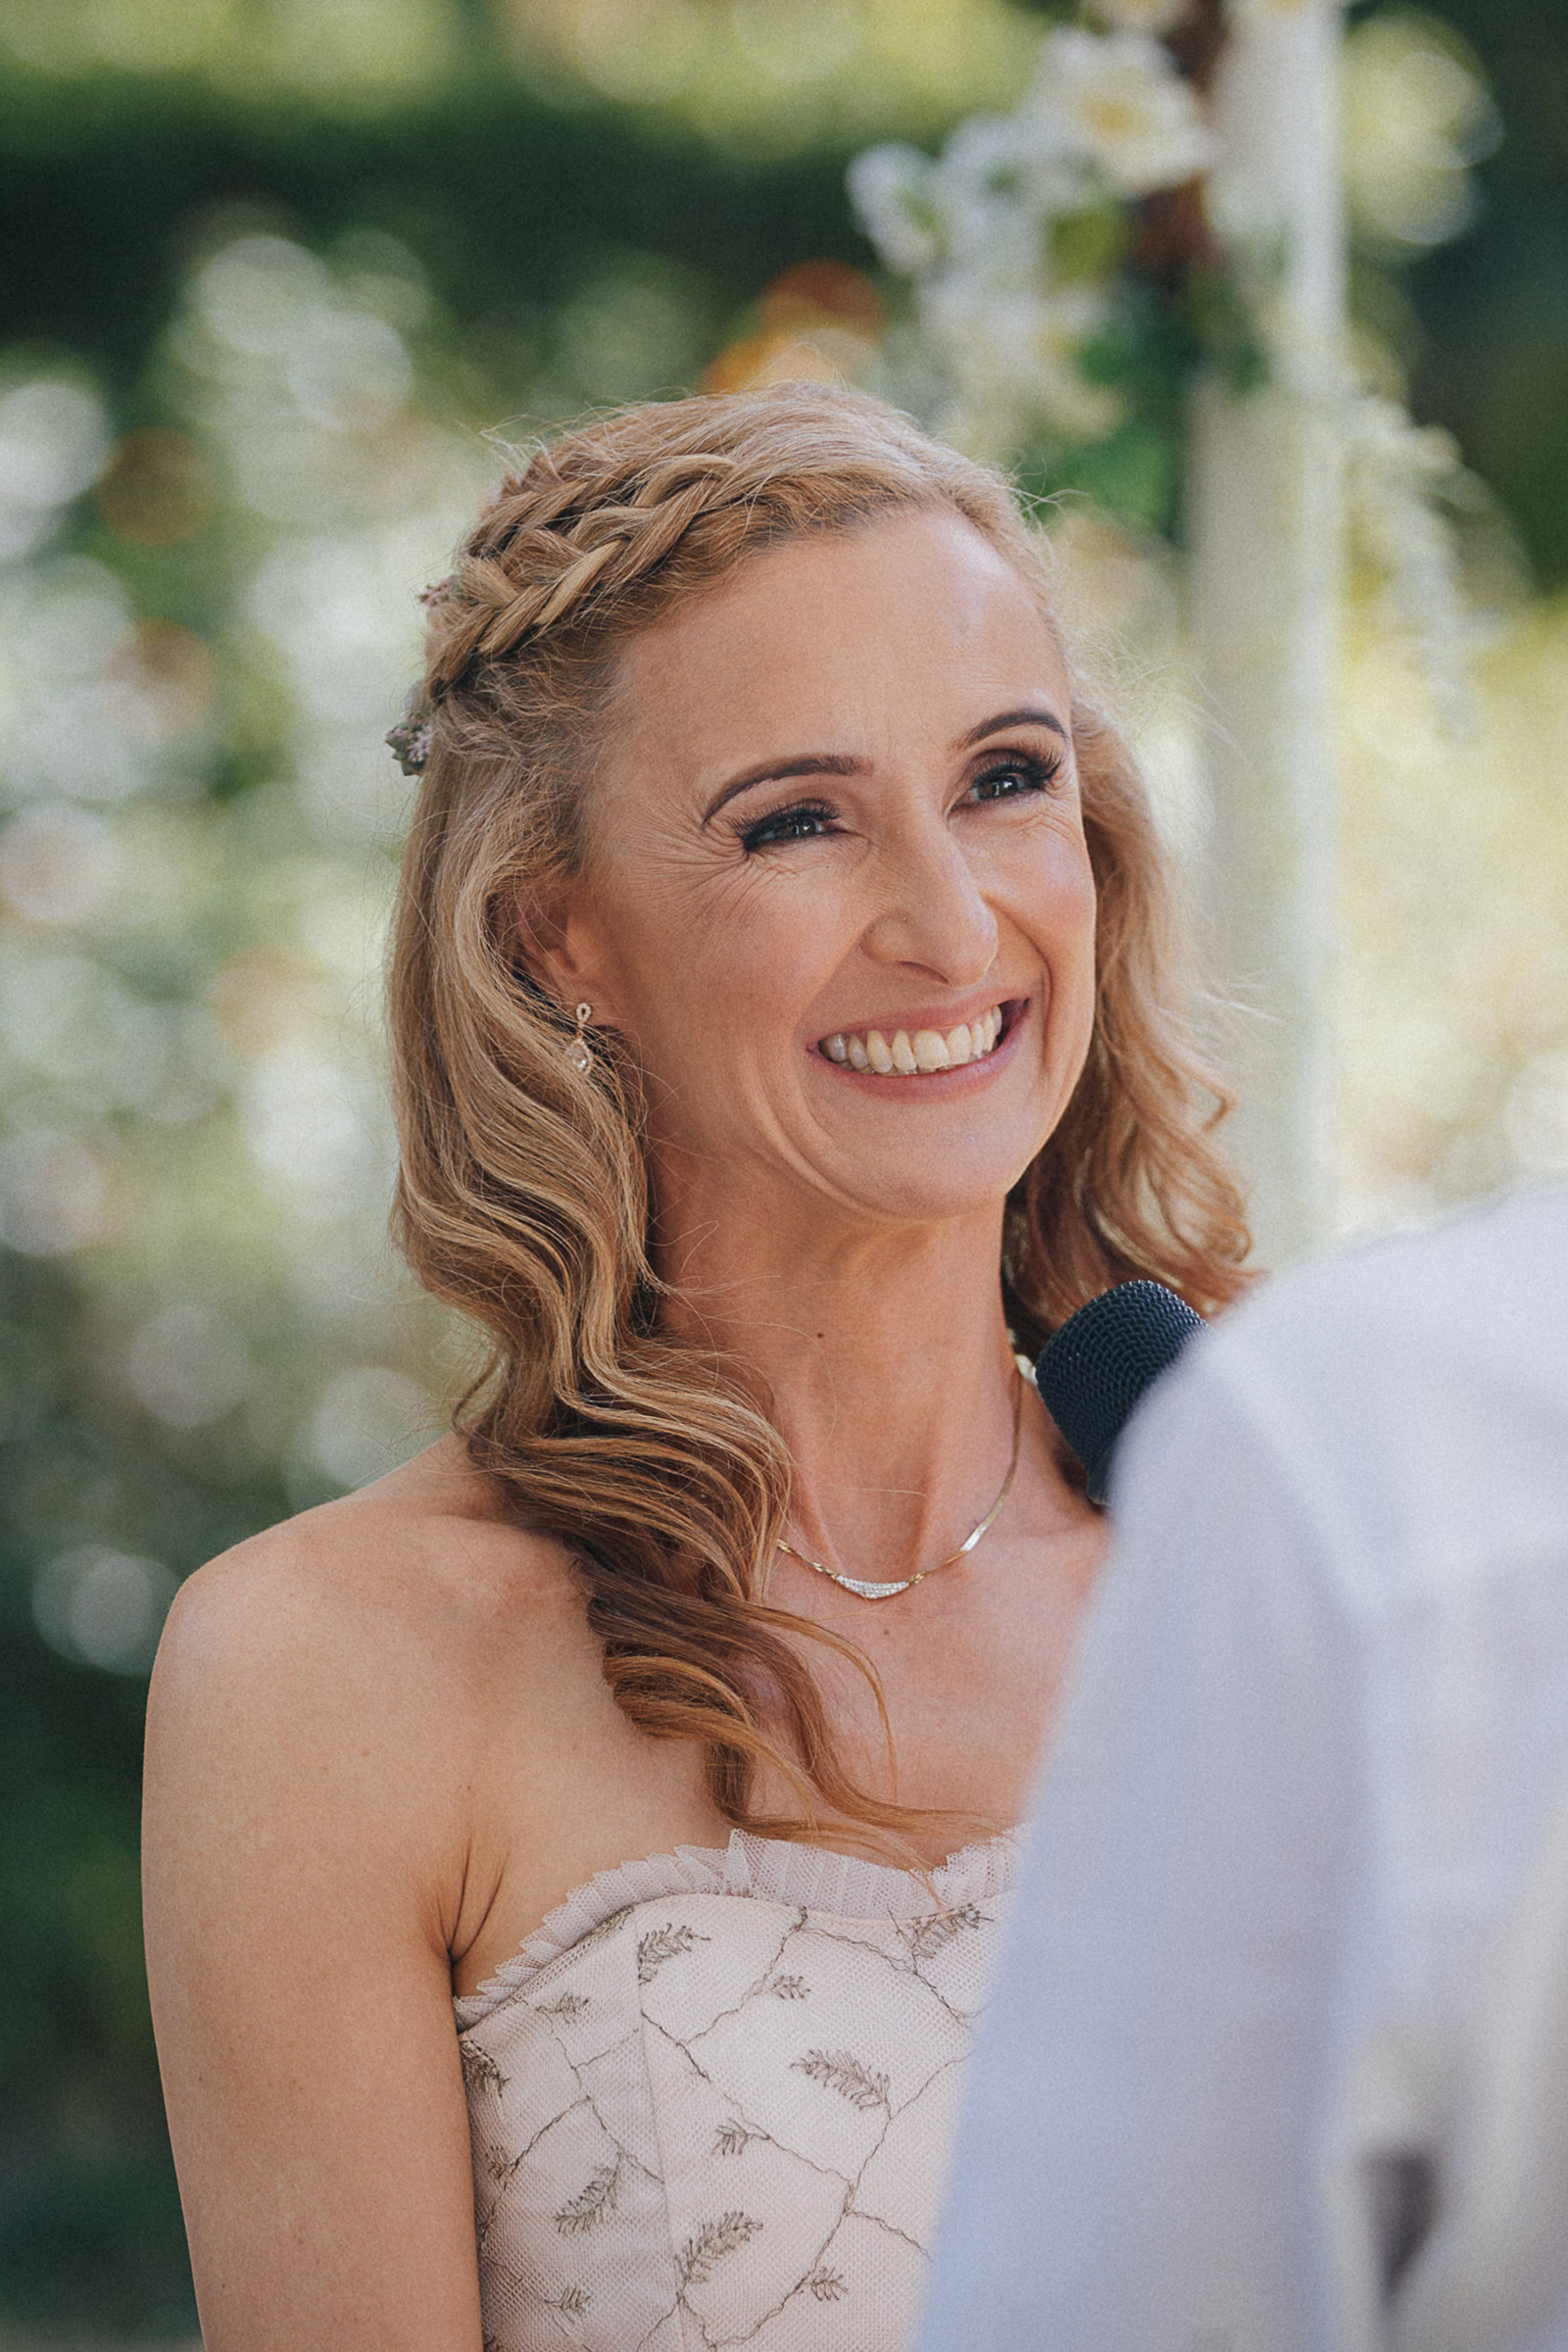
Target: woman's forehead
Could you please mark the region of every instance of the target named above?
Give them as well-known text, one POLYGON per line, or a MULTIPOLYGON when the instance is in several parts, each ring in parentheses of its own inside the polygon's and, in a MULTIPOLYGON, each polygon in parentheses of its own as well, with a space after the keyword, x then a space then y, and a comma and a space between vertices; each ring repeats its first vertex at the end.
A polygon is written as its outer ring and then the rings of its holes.
POLYGON ((679 612, 640 633, 620 652, 614 699, 618 737, 718 747, 756 729, 812 722, 847 727, 947 724, 960 706, 1009 707, 1045 694, 1066 718, 1065 664, 1036 589, 975 526, 950 509, 890 515, 851 533, 802 535, 766 550, 679 612))

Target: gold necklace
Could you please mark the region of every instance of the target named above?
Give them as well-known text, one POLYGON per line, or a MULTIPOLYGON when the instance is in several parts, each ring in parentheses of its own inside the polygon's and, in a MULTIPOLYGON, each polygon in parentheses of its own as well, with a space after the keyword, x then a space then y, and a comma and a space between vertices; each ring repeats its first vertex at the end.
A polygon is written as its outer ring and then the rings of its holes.
POLYGON ((843 1575, 819 1561, 809 1559, 781 1538, 775 1547, 858 1596, 872 1601, 886 1600, 913 1588, 928 1577, 969 1555, 996 1521, 1010 1493, 1019 1458, 1024 1379, 1021 1371, 1015 1373, 1015 1400, 1011 1454, 1004 1482, 991 1508, 954 1553, 908 1579, 891 1582, 867 1582, 843 1575))

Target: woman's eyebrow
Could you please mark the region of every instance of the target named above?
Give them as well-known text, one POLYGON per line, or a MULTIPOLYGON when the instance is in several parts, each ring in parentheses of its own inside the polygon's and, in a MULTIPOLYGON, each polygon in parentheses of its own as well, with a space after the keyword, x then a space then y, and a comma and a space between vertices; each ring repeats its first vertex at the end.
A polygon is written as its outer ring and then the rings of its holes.
POLYGON ((869 763, 859 756, 823 754, 763 760, 731 778, 721 789, 705 811, 703 822, 708 823, 734 797, 762 783, 793 777, 817 774, 842 776, 866 772, 869 763))
POLYGON ((976 726, 959 738, 955 748, 961 751, 971 747, 992 735, 1013 727, 1028 725, 1042 726, 1057 734, 1064 743, 1070 740, 1068 729, 1054 713, 1046 708, 1026 707, 1004 711, 976 726))
MULTIPOLYGON (((731 799, 762 783, 808 775, 848 775, 865 773, 869 763, 859 756, 824 754, 762 760, 728 780, 704 811, 703 823, 710 822, 731 799)), ((1069 740, 1068 730, 1055 714, 1045 708, 1025 707, 1000 713, 965 733, 955 748, 962 751, 1006 728, 1035 724, 1050 729, 1065 742, 1069 740)))

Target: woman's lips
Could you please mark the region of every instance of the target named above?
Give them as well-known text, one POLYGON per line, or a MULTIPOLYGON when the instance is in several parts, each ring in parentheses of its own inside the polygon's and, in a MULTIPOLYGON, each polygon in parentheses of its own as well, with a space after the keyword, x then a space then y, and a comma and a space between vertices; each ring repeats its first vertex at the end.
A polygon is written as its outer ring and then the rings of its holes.
POLYGON ((1027 1007, 1027 1000, 1000 1001, 969 1021, 942 1031, 933 1026, 873 1028, 838 1031, 820 1041, 815 1052, 845 1075, 891 1082, 897 1090, 967 1071, 978 1074, 1004 1052, 1027 1007))

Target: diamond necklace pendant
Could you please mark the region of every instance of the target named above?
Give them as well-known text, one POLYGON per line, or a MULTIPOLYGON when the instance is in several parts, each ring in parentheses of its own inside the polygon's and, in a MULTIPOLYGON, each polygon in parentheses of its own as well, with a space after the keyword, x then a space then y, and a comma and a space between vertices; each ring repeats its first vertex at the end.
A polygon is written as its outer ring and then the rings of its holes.
POLYGON ((809 1559, 781 1538, 776 1548, 854 1594, 869 1601, 882 1601, 906 1592, 948 1566, 954 1565, 972 1552, 999 1516, 1010 1492, 1019 1459, 1023 1391, 1023 1373, 1015 1372, 1015 1396, 1011 1453, 1004 1482, 991 1508, 955 1552, 908 1579, 890 1582, 870 1582, 848 1577, 815 1560, 809 1559))

